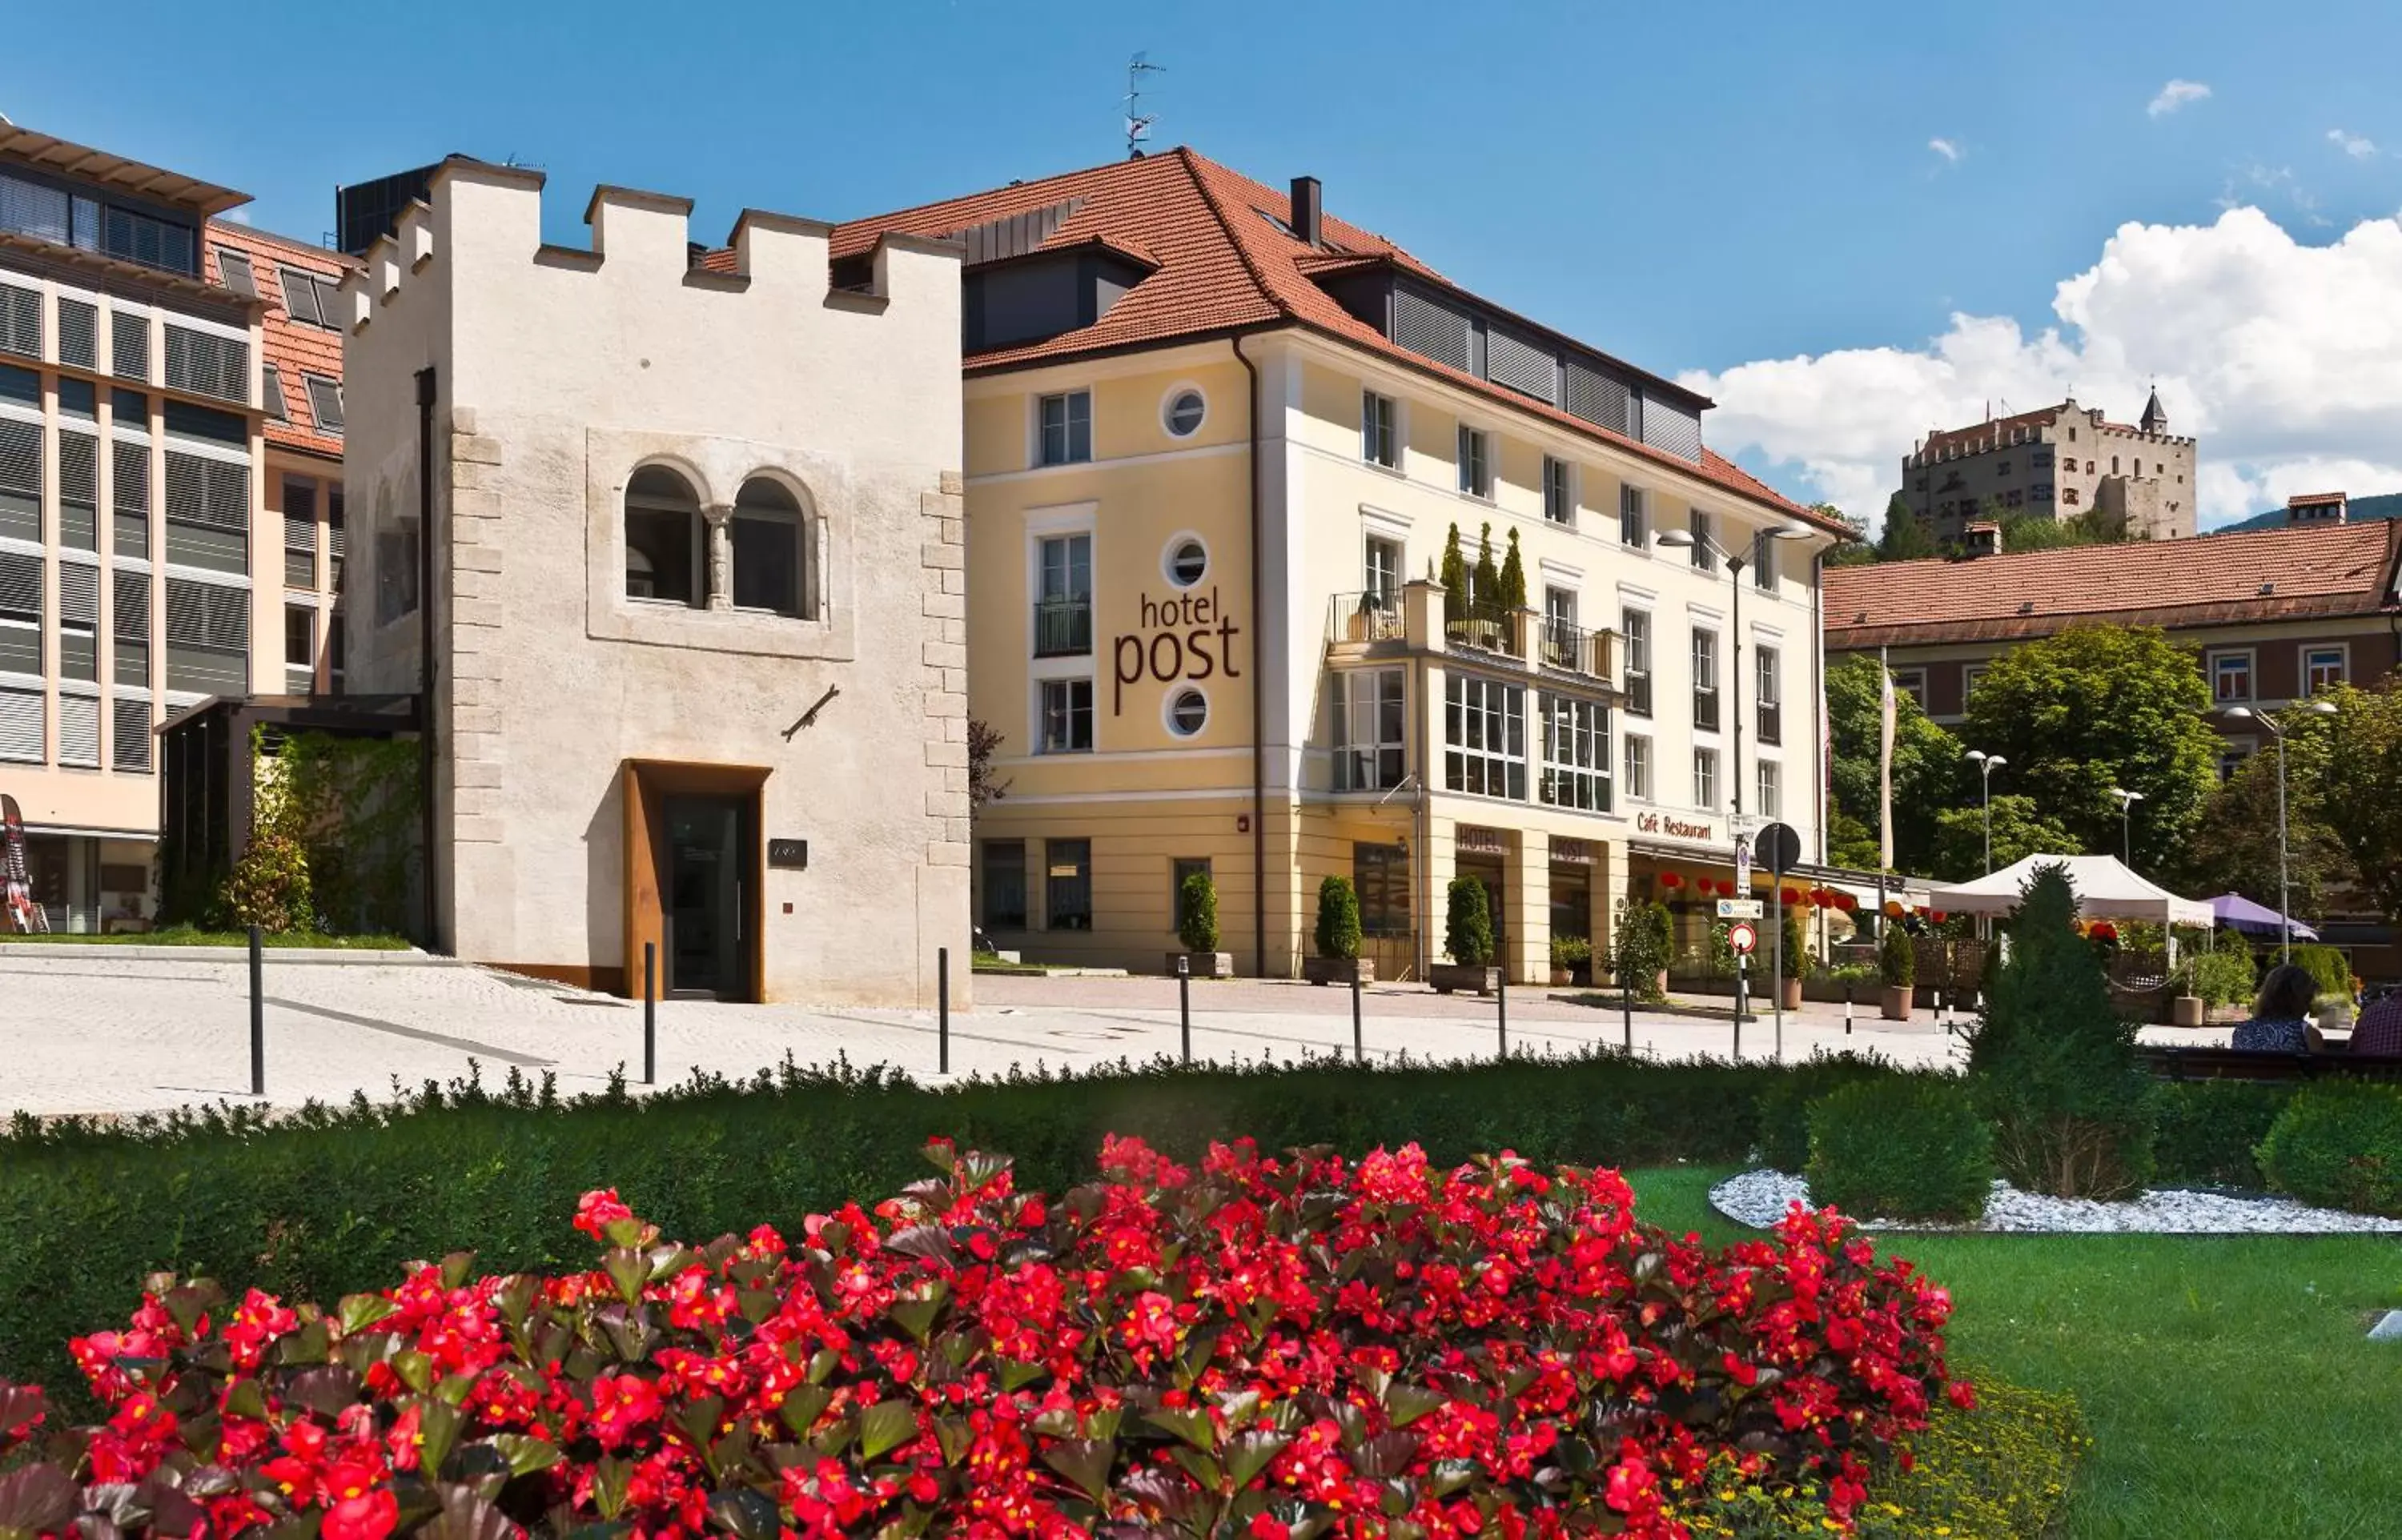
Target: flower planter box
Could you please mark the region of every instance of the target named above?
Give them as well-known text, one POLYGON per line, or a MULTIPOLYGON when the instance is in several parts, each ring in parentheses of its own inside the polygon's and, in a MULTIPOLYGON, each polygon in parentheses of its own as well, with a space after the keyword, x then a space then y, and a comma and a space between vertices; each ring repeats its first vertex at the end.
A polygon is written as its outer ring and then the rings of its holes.
POLYGON ((1367 958, 1336 958, 1312 956, 1304 957, 1304 976, 1308 983, 1315 985, 1340 983, 1347 985, 1355 981, 1362 984, 1374 983, 1375 977, 1374 960, 1367 958))
POLYGON ((1429 981, 1439 994, 1448 995, 1457 991, 1467 991, 1482 996, 1493 995, 1499 987, 1500 972, 1498 967, 1436 963, 1429 967, 1429 981))
POLYGON ((1231 953, 1176 952, 1166 955, 1166 972, 1170 976, 1177 976, 1180 958, 1187 962, 1191 976, 1201 978, 1230 979, 1235 975, 1231 953))
POLYGON ((1796 977, 1780 980, 1779 992, 1781 1009, 1787 1011, 1797 1011, 1803 1002, 1803 979, 1796 977))
POLYGON ((2183 1028, 2198 1028, 2204 1025, 2207 1012, 2204 1003, 2199 997, 2181 996, 2172 998, 2173 1025, 2183 1028))
POLYGON ((1884 1019, 1905 1022, 1911 1020, 1914 1002, 1914 987, 1911 985, 1886 985, 1882 988, 1881 1012, 1884 1019))

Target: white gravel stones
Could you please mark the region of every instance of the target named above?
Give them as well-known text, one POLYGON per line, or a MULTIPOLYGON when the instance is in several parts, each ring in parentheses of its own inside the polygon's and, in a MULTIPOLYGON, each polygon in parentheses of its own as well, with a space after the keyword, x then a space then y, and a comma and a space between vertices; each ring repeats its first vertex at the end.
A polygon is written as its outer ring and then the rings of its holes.
MULTIPOLYGON (((2116 1202, 2060 1199, 2024 1193, 1996 1179, 1982 1220, 1974 1226, 1868 1220, 1867 1229, 1940 1231, 1968 1229, 1991 1232, 2119 1233, 2180 1233, 2192 1234, 2402 1232, 2402 1219, 2308 1207, 2285 1198, 2241 1196, 2183 1189, 2153 1190, 2133 1201, 2116 1202)), ((1711 1204, 1737 1223, 1765 1229, 1783 1217, 1792 1202, 1809 1206, 1808 1185, 1802 1177, 1763 1169, 1734 1176, 1710 1189, 1711 1204)))

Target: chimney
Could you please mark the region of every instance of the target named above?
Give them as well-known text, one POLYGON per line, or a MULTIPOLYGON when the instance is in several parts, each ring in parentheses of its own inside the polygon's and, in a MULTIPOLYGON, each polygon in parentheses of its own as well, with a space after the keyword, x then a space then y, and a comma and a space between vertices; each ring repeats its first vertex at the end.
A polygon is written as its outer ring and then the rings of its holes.
POLYGON ((1964 544, 1967 555, 1971 558, 2000 555, 2003 548, 2003 536, 2000 523, 1994 521, 1977 521, 1967 524, 1964 532, 1964 544))
POLYGON ((1312 246, 1322 245, 1322 199, 1320 183, 1313 176, 1299 176, 1291 183, 1291 208, 1290 227, 1298 239, 1312 246))

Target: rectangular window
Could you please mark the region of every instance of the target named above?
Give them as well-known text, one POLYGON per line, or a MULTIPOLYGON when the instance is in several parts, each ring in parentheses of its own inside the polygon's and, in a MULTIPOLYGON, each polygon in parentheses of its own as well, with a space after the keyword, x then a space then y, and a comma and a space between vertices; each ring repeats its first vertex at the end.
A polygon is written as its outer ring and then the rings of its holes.
POLYGON ((1176 858, 1171 860, 1170 907, 1173 919, 1173 928, 1180 933, 1188 917, 1185 885, 1190 876, 1197 874, 1207 877, 1212 874, 1211 861, 1207 858, 1176 858))
POLYGON ((1402 548, 1399 542, 1371 536, 1366 540, 1363 591, 1373 598, 1376 608, 1388 611, 1397 607, 1401 584, 1402 548))
POLYGON ((1762 760, 1757 763, 1757 805, 1754 811, 1761 818, 1772 819, 1782 818, 1780 766, 1776 762, 1762 760))
POLYGON ((1092 535, 1081 534, 1042 538, 1037 547, 1037 598, 1034 618, 1035 657, 1083 656, 1092 653, 1092 535))
POLYGON ((259 297, 255 270, 248 255, 218 246, 216 253, 220 279, 226 288, 245 298, 259 297))
POLYGON ((1362 392, 1361 451, 1363 461, 1389 469, 1398 469, 1400 464, 1400 443, 1398 428, 1398 406, 1394 399, 1373 392, 1362 392))
POLYGON ((1621 500, 1621 532, 1622 543, 1631 548, 1641 549, 1649 543, 1648 517, 1643 489, 1622 485, 1621 500))
POLYGON ((247 340, 170 323, 165 326, 165 384, 172 389, 247 404, 251 383, 251 357, 247 340))
POLYGON ((167 269, 189 275, 198 272, 197 243, 193 228, 110 205, 102 215, 101 249, 107 254, 145 266, 167 269))
POLYGON ((2220 751, 2217 763, 2219 778, 2223 781, 2232 778, 2256 751, 2255 744, 2247 742, 2229 742, 2220 751))
POLYGON ((1091 751, 1094 746, 1093 681, 1089 679, 1042 681, 1042 731, 1040 753, 1051 754, 1091 751))
POLYGON ((316 611, 310 606, 287 606, 284 631, 285 664, 291 667, 312 668, 314 664, 316 611))
POLYGON ((1717 808, 1717 750, 1708 749, 1695 749, 1693 758, 1693 798, 1695 806, 1705 810, 1717 808))
MULTIPOLYGON (((121 772, 147 772, 151 763, 150 750, 152 729, 148 699, 145 696, 119 694, 112 700, 111 767, 121 772)), ((142 887, 146 888, 146 870, 142 887)))
POLYGON ((1752 568, 1756 587, 1772 593, 1776 590, 1780 577, 1777 550, 1782 543, 1763 529, 1756 534, 1752 543, 1752 568))
POLYGON ((1612 804, 1608 708, 1596 701, 1547 694, 1541 700, 1544 764, 1539 799, 1547 804, 1589 811, 1608 812, 1612 804))
POLYGON ((262 370, 261 402, 266 416, 271 420, 290 422, 290 414, 279 366, 270 362, 264 364, 262 370))
POLYGON ((1405 716, 1403 671, 1395 668, 1337 672, 1331 677, 1334 789, 1341 791, 1383 791, 1398 787, 1403 778, 1405 716))
POLYGON ((37 360, 44 357, 41 296, 37 289, 0 282, 0 351, 37 360))
POLYGON ((1694 507, 1689 512, 1689 531, 1691 536, 1690 559, 1693 569, 1706 571, 1715 571, 1717 558, 1711 541, 1712 519, 1702 508, 1694 507))
POLYGON ((1027 848, 1024 841, 984 841, 982 905, 983 924, 991 930, 1015 931, 1027 928, 1027 848))
POLYGON ((62 296, 57 299, 59 362, 63 364, 88 370, 97 369, 97 308, 90 303, 62 296))
POLYGON ((1691 632, 1691 647, 1694 726, 1697 731, 1718 731, 1719 727, 1719 678, 1717 664, 1717 632, 1696 626, 1691 632))
POLYGON ((1047 928, 1089 931, 1092 928, 1091 859, 1089 839, 1045 841, 1045 920, 1047 928))
POLYGON ((387 625, 416 612, 420 599, 420 527, 414 517, 398 519, 376 530, 375 559, 378 625, 387 625))
POLYGON ((1050 465, 1087 462, 1092 459, 1092 428, 1091 395, 1087 390, 1042 396, 1040 400, 1040 464, 1050 465))
POLYGON ((1525 798, 1526 752, 1523 690, 1521 686, 1455 672, 1446 677, 1446 785, 1449 790, 1522 801, 1525 798))
POLYGON ((1622 627, 1624 648, 1624 687, 1626 709, 1631 716, 1649 718, 1652 713, 1652 685, 1650 615, 1648 612, 1630 608, 1622 611, 1622 627))
POLYGON ((1543 461, 1544 516, 1550 521, 1566 525, 1574 522, 1574 502, 1568 462, 1547 455, 1543 461))
POLYGON ((336 282, 293 268, 278 267, 278 276, 283 289, 286 309, 293 320, 311 325, 338 330, 340 325, 338 296, 336 282))
POLYGON ((1755 673, 1756 730, 1759 742, 1763 745, 1781 744, 1781 711, 1780 654, 1777 648, 1755 644, 1755 673))
POLYGON ((147 688, 150 634, 150 574, 120 568, 112 573, 113 598, 111 623, 114 639, 114 674, 117 684, 147 688))
POLYGON ((1891 671, 1897 695, 1912 698, 1923 713, 1926 707, 1927 690, 1925 670, 1921 668, 1896 668, 1891 671))
POLYGON ((58 434, 58 493, 60 504, 59 537, 62 546, 84 551, 97 552, 98 499, 97 477, 99 440, 90 434, 61 430, 58 434))
POLYGON ((2250 702, 2253 698, 2253 657, 2250 652, 2215 653, 2210 657, 2214 702, 2221 705, 2250 702))
POLYGON ((0 534, 38 543, 43 539, 42 506, 45 464, 44 436, 40 423, 0 417, 0 534))
POLYGON ((1651 797, 1651 740, 1647 736, 1630 735, 1625 738, 1624 754, 1624 772, 1625 792, 1631 800, 1649 801, 1651 797))
POLYGON ((739 507, 729 521, 732 564, 733 600, 736 608, 764 611, 789 617, 802 617, 808 612, 804 590, 803 524, 792 510, 748 513, 739 507))
POLYGON ((147 383, 149 377, 150 337, 149 319, 146 313, 117 309, 111 311, 111 373, 118 378, 147 383))
POLYGON ((62 561, 58 566, 58 592, 61 678, 85 681, 97 681, 97 643, 100 572, 96 567, 62 561))
POLYGON ((1962 697, 1964 709, 1989 669, 1989 664, 1971 664, 1964 667, 1962 673, 1963 685, 1962 697))
POLYGON ((247 572, 250 502, 249 466, 244 462, 170 451, 165 457, 167 557, 170 561, 233 572, 247 572))
POLYGON ((1408 861, 1406 849, 1391 845, 1354 844, 1353 850, 1353 880, 1359 902, 1362 933, 1369 937, 1405 937, 1411 933, 1408 861))
POLYGON ((205 694, 239 694, 248 693, 249 594, 244 590, 170 577, 166 584, 167 687, 172 690, 205 694))
POLYGON ((1457 486, 1460 492, 1478 499, 1490 500, 1493 494, 1490 434, 1463 423, 1457 428, 1457 486))
POLYGON ((2303 654, 2303 672, 2305 694, 2315 695, 2344 682, 2348 672, 2348 660, 2346 648, 2336 646, 2305 649, 2303 654))
POLYGON ((337 436, 342 434, 344 422, 341 391, 338 381, 313 375, 304 375, 304 380, 311 412, 322 433, 337 436))

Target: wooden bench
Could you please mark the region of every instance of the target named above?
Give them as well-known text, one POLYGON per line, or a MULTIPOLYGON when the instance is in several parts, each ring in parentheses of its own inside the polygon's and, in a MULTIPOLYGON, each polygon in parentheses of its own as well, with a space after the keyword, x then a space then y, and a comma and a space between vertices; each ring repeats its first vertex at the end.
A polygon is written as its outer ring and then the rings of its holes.
POLYGON ((2156 1078, 2174 1080, 2219 1079, 2258 1081, 2285 1081, 2340 1078, 2402 1082, 2402 1055, 2354 1055, 2343 1051, 2304 1053, 2236 1050, 2225 1047, 2170 1047, 2145 1044, 2137 1047, 2138 1057, 2156 1078))

